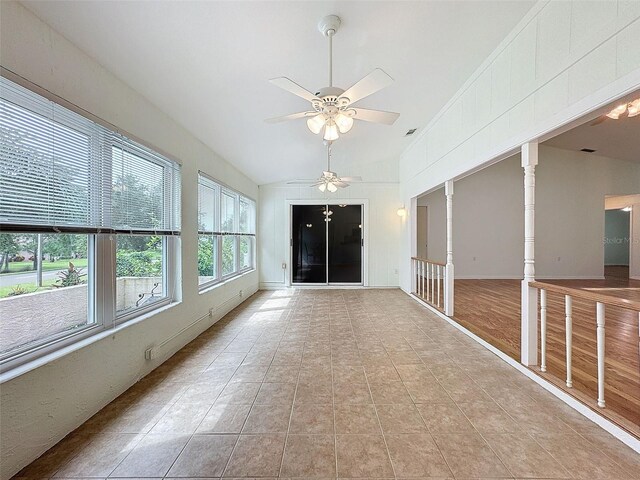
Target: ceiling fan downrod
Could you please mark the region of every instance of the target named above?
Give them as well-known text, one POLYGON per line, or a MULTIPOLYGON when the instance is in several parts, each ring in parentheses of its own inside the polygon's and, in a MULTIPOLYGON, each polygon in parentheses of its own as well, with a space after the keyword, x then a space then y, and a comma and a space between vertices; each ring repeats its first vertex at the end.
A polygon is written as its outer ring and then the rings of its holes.
POLYGON ((332 76, 332 38, 337 32, 340 26, 341 22, 340 18, 336 15, 329 15, 322 18, 318 24, 318 28, 324 36, 328 37, 329 45, 329 59, 328 63, 329 79, 329 87, 333 87, 332 76))

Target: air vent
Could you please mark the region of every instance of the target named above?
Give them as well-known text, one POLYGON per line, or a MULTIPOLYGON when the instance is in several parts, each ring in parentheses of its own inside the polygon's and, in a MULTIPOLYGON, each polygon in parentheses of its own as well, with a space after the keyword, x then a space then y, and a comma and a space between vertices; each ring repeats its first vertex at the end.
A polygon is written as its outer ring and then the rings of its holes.
POLYGON ((408 130, 405 135, 405 136, 409 136, 413 135, 416 132, 417 128, 413 128, 413 129, 408 130))
POLYGON ((594 153, 596 150, 588 148, 584 148, 580 150, 583 152, 590 153, 594 153))

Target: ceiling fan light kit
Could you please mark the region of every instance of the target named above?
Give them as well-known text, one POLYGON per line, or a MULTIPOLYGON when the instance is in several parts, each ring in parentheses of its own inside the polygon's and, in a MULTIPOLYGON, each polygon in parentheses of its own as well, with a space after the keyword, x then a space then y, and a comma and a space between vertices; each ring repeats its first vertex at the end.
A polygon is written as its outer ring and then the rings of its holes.
POLYGON ((355 120, 392 125, 400 115, 398 113, 364 109, 352 107, 354 103, 386 87, 393 83, 393 79, 381 69, 377 68, 348 89, 344 90, 333 85, 332 39, 339 29, 341 21, 337 15, 328 15, 320 20, 317 27, 323 36, 327 37, 329 45, 328 66, 328 86, 321 88, 314 94, 286 77, 280 77, 269 80, 271 83, 310 102, 311 110, 265 120, 270 123, 274 123, 301 118, 307 118, 307 128, 316 135, 323 133, 323 139, 327 141, 334 141, 351 130, 355 120))
POLYGON ((640 97, 628 103, 621 104, 617 106, 608 113, 605 116, 611 119, 615 119, 616 120, 626 113, 628 118, 634 117, 640 114, 640 97))

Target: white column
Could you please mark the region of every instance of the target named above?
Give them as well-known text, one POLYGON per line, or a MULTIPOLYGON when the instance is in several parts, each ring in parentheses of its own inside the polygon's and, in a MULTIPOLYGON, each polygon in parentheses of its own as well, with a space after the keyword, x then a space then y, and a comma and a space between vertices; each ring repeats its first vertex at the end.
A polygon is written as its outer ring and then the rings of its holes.
POLYGON ((605 400, 604 396, 605 392, 605 306, 603 303, 597 302, 596 311, 597 333, 597 369, 598 375, 597 379, 598 383, 598 396, 597 403, 600 408, 605 408, 605 400))
POLYGON ((537 292, 535 288, 530 287, 529 282, 535 281, 534 243, 535 237, 534 233, 535 225, 535 167, 538 163, 538 143, 528 143, 522 146, 522 166, 524 171, 524 275, 521 291, 521 362, 528 366, 537 364, 537 292))
POLYGON ((444 305, 444 311, 447 316, 454 316, 454 275, 453 252, 453 193, 454 193, 453 180, 445 181, 446 209, 446 228, 447 248, 445 274, 445 283, 444 292, 445 296, 444 305))

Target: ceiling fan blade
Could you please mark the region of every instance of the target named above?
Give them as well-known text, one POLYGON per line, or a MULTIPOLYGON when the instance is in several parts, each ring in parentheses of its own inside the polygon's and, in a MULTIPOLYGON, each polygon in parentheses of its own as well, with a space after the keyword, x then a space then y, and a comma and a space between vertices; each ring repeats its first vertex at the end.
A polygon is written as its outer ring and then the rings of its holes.
POLYGON ((311 101, 317 99, 316 95, 312 93, 290 79, 286 77, 279 77, 268 80, 269 82, 306 100, 311 101))
POLYGON ((340 177, 340 180, 346 182, 360 182, 362 181, 362 177, 358 176, 348 176, 344 177, 340 177))
POLYGON ((305 117, 311 115, 317 114, 317 112, 312 112, 306 111, 304 112, 299 112, 283 116, 266 119, 265 120, 266 123, 278 123, 286 121, 305 117))
POLYGON ((349 183, 347 183, 343 181, 334 181, 333 184, 338 187, 341 188, 345 188, 349 186, 349 183))
POLYGON ((381 68, 377 68, 348 89, 339 98, 349 98, 349 104, 352 104, 392 84, 394 80, 385 72, 381 68))
POLYGON ((382 111, 378 110, 374 110, 359 108, 354 108, 355 113, 352 118, 359 120, 375 123, 391 125, 396 121, 400 114, 399 113, 382 111))
POLYGON ((286 183, 288 184, 301 184, 310 185, 315 183, 319 180, 315 179, 312 179, 308 180, 304 180, 292 181, 286 183))
POLYGON ((602 116, 598 118, 589 125, 591 126, 595 126, 600 124, 607 120, 609 118, 605 115, 602 115, 602 116))

